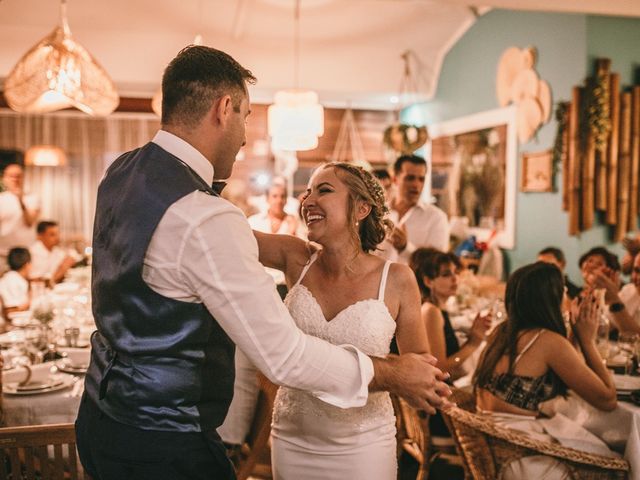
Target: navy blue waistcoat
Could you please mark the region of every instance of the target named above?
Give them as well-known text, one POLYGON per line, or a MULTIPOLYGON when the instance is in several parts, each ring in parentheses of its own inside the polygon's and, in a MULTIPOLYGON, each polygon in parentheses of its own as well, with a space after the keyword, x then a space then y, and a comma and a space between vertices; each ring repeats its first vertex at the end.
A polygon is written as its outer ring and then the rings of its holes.
POLYGON ((218 427, 224 421, 233 393, 234 369, 234 345, 203 304, 182 302, 162 296, 149 288, 142 278, 143 260, 154 231, 168 208, 179 199, 197 190, 216 195, 210 187, 186 165, 153 142, 123 155, 116 160, 99 186, 93 237, 92 308, 98 330, 92 337, 92 357, 85 384, 86 392, 102 412, 117 421, 143 429, 186 432, 203 431, 218 427))

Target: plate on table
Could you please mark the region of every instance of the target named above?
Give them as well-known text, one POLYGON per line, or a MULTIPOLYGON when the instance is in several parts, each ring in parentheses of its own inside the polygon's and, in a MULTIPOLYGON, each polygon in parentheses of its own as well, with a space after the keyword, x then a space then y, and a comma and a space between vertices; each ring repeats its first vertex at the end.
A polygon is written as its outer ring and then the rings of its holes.
POLYGON ((640 377, 627 375, 614 374, 614 383, 617 391, 627 391, 636 390, 640 389, 640 377))
POLYGON ((67 358, 63 358, 55 363, 55 364, 59 371, 72 374, 85 374, 88 368, 88 364, 76 364, 71 360, 67 358))
POLYGON ((32 320, 32 311, 17 311, 13 312, 7 313, 7 317, 13 326, 18 327, 24 327, 28 325, 35 324, 39 324, 38 320, 32 320))
POLYGON ((2 390, 4 394, 17 395, 34 395, 58 391, 69 387, 76 381, 74 375, 62 374, 52 375, 45 379, 40 381, 33 381, 23 385, 18 382, 11 382, 3 385, 2 390))
POLYGON ((640 390, 635 390, 630 392, 630 396, 629 396, 632 403, 633 403, 636 405, 640 405, 640 390))
POLYGON ((14 345, 18 343, 22 343, 26 341, 26 335, 24 330, 13 330, 6 333, 0 335, 0 346, 4 346, 8 347, 14 345))

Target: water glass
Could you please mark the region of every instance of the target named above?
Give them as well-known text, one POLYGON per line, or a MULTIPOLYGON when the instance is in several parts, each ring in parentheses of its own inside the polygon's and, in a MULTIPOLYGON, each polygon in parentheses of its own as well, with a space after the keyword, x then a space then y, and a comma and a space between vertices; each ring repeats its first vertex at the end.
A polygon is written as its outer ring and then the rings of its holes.
POLYGON ((630 375, 632 371, 640 337, 639 335, 635 333, 624 332, 619 334, 617 343, 619 354, 625 358, 625 374, 630 375))
POLYGON ((603 360, 608 360, 610 353, 610 344, 609 339, 610 323, 609 319, 607 315, 603 310, 600 313, 597 333, 596 344, 597 349, 601 356, 603 360))
POLYGON ((78 347, 78 342, 80 331, 80 329, 75 327, 71 327, 69 328, 65 328, 64 333, 65 342, 67 347, 78 347))

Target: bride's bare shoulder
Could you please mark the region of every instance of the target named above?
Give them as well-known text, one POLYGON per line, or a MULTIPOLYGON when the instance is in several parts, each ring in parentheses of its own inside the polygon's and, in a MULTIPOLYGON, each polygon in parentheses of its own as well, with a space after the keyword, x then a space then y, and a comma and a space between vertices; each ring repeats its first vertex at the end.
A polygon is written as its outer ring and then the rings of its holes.
POLYGON ((411 268, 406 265, 397 263, 391 263, 389 270, 388 283, 398 289, 403 289, 409 287, 413 288, 417 286, 417 283, 415 275, 411 268))

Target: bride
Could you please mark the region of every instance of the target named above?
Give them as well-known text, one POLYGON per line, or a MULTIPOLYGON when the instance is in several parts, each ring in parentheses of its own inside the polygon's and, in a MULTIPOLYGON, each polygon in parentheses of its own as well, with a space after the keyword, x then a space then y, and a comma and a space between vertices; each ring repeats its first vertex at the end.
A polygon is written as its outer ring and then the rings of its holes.
MULTIPOLYGON (((371 356, 387 356, 394 332, 401 352, 427 353, 428 349, 425 329, 420 320, 420 293, 411 270, 403 265, 387 262, 371 253, 384 238, 392 225, 384 217, 387 211, 382 187, 368 171, 350 164, 330 163, 319 168, 311 178, 302 206, 302 216, 308 227, 308 239, 323 248, 317 250, 295 237, 255 233, 259 246, 261 264, 284 271, 290 290, 285 302, 297 324, 305 332, 336 344, 350 344, 371 356)), ((372 392, 365 407, 343 409, 324 403, 309 393, 281 386, 275 402, 272 429, 272 464, 275 479, 396 479, 395 418, 388 392, 372 392)))

